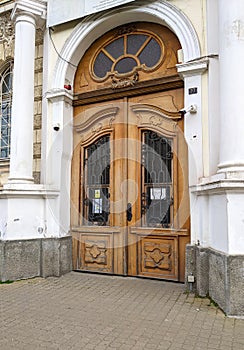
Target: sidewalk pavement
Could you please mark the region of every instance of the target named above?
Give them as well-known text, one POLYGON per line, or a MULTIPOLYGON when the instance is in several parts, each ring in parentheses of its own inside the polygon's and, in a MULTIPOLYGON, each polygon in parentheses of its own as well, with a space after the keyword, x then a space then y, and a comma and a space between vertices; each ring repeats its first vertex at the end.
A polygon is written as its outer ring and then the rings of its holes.
POLYGON ((175 283, 152 280, 119 277, 72 272, 60 278, 39 278, 0 285, 0 349, 30 350, 45 349, 71 350, 76 349, 83 350, 90 349, 103 350, 107 349, 160 350, 192 349, 203 350, 213 349, 230 350, 244 350, 244 320, 240 319, 228 318, 215 306, 208 299, 196 298, 192 295, 186 294, 184 285, 175 283))

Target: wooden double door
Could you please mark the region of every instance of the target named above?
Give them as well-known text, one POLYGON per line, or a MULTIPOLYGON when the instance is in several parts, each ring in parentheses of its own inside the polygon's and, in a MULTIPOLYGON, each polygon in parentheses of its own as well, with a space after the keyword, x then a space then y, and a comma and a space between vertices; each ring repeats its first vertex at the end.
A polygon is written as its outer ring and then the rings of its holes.
POLYGON ((72 203, 73 267, 76 270, 90 271, 133 276, 138 276, 183 281, 185 266, 185 246, 189 241, 189 214, 187 149, 184 137, 182 115, 177 112, 182 107, 183 88, 133 97, 129 97, 75 107, 74 128, 74 150, 72 164, 72 187, 71 191, 72 203))

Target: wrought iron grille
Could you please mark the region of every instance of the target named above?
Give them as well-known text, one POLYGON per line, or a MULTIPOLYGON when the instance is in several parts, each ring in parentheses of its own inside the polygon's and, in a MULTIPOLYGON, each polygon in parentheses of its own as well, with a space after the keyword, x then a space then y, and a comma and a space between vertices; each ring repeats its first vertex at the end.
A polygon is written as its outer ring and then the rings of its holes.
POLYGON ((172 202, 172 161, 173 157, 172 148, 172 140, 162 136, 152 131, 143 131, 142 154, 142 216, 144 220, 144 224, 147 226, 154 226, 169 227, 171 224, 171 214, 170 210, 172 202))
POLYGON ((0 74, 0 158, 5 158, 3 159, 9 158, 10 154, 10 144, 11 122, 11 115, 12 93, 12 67, 10 66, 4 70, 2 74, 0 74))
POLYGON ((86 208, 84 214, 85 219, 87 220, 89 224, 104 225, 109 225, 109 219, 110 175, 110 137, 107 135, 102 137, 85 149, 85 162, 84 166, 85 170, 85 197, 84 203, 86 208))

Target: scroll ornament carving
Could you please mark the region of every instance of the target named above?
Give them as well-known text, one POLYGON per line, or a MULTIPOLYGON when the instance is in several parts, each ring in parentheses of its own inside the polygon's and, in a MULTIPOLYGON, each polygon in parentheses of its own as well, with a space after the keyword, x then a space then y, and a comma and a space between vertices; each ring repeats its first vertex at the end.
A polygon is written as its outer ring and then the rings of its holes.
POLYGON ((153 115, 149 120, 150 120, 150 124, 154 126, 158 126, 162 124, 162 118, 161 118, 158 116, 153 115))
POLYGON ((126 78, 116 79, 114 75, 112 78, 112 89, 116 89, 129 87, 133 86, 137 83, 139 79, 139 75, 137 71, 133 76, 132 78, 128 77, 126 78))
POLYGON ((171 112, 144 104, 136 104, 131 107, 131 109, 135 114, 137 118, 137 123, 138 127, 150 126, 156 128, 158 128, 162 130, 166 130, 172 134, 172 136, 174 136, 176 131, 177 125, 177 120, 181 119, 182 116, 177 112, 171 112))
POLYGON ((4 61, 9 58, 13 58, 14 56, 14 37, 15 39, 14 27, 13 23, 10 18, 10 12, 8 12, 1 16, 0 17, 0 60, 4 61))
POLYGON ((104 129, 111 128, 114 121, 119 110, 118 106, 114 107, 113 106, 101 110, 91 115, 86 118, 85 119, 83 115, 82 122, 80 119, 80 122, 73 126, 76 131, 80 136, 80 140, 83 142, 86 134, 86 136, 91 133, 93 135, 97 134, 98 133, 102 130, 104 129))

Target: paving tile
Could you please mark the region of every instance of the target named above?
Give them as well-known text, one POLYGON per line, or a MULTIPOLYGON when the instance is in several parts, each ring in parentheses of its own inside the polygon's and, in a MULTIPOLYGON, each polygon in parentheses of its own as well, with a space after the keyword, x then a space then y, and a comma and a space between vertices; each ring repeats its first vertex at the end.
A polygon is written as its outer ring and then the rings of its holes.
POLYGON ((227 318, 221 311, 209 303, 208 299, 195 298, 193 294, 185 294, 185 285, 162 281, 77 273, 73 272, 59 278, 35 279, 16 282, 8 285, 0 284, 0 325, 1 329, 0 350, 45 350, 107 350, 111 349, 130 350, 176 350, 180 349, 195 350, 237 350, 244 349, 244 320, 240 319, 227 318))

